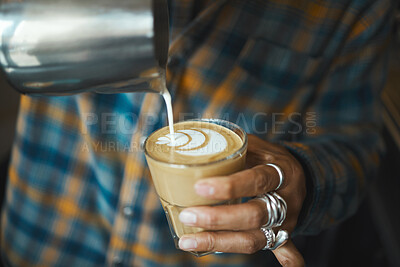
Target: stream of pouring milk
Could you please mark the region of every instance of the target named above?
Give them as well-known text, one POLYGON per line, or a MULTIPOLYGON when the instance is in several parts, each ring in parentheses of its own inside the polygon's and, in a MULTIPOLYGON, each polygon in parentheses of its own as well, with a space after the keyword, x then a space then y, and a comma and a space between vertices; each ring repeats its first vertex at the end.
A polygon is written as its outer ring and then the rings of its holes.
POLYGON ((174 143, 175 141, 174 129, 173 124, 174 124, 173 119, 172 101, 171 96, 166 86, 166 79, 165 74, 162 74, 162 78, 161 85, 162 86, 161 91, 162 92, 161 94, 165 102, 167 109, 167 114, 169 127, 171 139, 171 143, 174 143))

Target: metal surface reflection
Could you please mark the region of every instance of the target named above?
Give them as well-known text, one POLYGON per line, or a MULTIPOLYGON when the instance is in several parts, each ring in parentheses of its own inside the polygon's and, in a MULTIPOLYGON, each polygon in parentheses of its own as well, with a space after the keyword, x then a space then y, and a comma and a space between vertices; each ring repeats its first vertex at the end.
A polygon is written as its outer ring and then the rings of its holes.
POLYGON ((1 66, 11 84, 22 93, 33 94, 70 94, 88 91, 107 93, 144 91, 158 91, 153 85, 158 83, 164 72, 168 51, 168 18, 167 1, 161 0, 119 0, 111 1, 87 1, 83 3, 76 1, 69 1, 67 5, 60 2, 37 1, 2 3, 0 10, 0 60, 1 66))

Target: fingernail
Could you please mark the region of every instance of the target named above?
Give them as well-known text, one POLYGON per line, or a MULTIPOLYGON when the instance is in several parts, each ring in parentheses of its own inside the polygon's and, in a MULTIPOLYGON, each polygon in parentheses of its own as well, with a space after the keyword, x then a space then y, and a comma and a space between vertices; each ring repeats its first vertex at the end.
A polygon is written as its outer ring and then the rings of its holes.
POLYGON ((181 238, 179 241, 179 247, 182 249, 190 250, 191 249, 196 249, 197 247, 197 241, 195 239, 189 238, 181 238))
POLYGON ((179 219, 182 223, 187 224, 193 224, 197 222, 197 215, 195 213, 187 211, 182 211, 179 215, 179 219))
POLYGON ((207 184, 195 184, 195 190, 197 194, 204 196, 209 196, 214 194, 215 192, 215 188, 207 184))

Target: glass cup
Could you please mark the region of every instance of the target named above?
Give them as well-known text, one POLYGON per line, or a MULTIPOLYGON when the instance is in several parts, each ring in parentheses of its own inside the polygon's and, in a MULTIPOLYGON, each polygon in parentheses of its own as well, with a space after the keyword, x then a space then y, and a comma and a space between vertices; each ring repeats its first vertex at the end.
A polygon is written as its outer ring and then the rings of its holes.
MULTIPOLYGON (((187 226, 180 222, 179 217, 179 213, 184 209, 188 207, 210 205, 226 205, 239 203, 241 199, 234 199, 227 201, 210 200, 195 194, 194 185, 198 180, 208 177, 229 175, 244 169, 247 149, 247 136, 244 130, 238 126, 230 122, 218 119, 201 119, 196 121, 217 124, 230 130, 237 134, 242 141, 242 145, 238 150, 234 151, 228 156, 222 159, 205 163, 195 164, 174 164, 160 161, 150 156, 147 150, 147 142, 155 132, 148 137, 144 145, 146 158, 148 163, 154 185, 165 212, 176 247, 179 249, 178 243, 181 236, 187 234, 195 234, 204 230, 201 228, 187 226)), ((213 252, 190 252, 197 256, 204 256, 213 252)))

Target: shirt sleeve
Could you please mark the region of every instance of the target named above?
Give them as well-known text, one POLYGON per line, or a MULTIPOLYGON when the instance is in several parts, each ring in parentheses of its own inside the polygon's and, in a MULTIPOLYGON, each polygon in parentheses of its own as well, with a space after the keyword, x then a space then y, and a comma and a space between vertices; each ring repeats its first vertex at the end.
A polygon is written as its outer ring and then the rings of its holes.
MULTIPOLYGON (((295 142, 283 142, 284 146, 300 160, 306 173, 307 185, 307 195, 294 234, 315 234, 334 224, 344 220, 355 212, 371 181, 377 174, 380 159, 384 152, 384 146, 380 134, 381 123, 380 114, 380 92, 384 86, 387 69, 388 39, 390 34, 392 9, 390 1, 367 1, 372 3, 363 12, 352 26, 348 36, 340 52, 325 74, 322 81, 307 111, 308 117, 313 116, 312 127, 308 127, 301 139, 295 142)), ((310 122, 304 121, 305 126, 310 122)))

